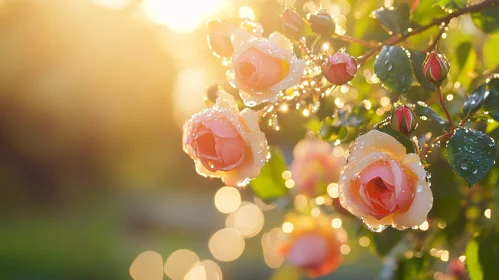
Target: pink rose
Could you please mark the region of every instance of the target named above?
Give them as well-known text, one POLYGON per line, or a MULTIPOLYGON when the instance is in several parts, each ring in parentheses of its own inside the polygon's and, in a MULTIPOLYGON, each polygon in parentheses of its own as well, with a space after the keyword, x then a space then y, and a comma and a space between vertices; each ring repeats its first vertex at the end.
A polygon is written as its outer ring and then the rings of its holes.
POLYGON ((403 229, 419 225, 423 223, 432 207, 433 199, 430 187, 426 180, 426 173, 417 154, 406 154, 406 148, 390 135, 376 130, 372 130, 356 139, 351 148, 347 165, 340 176, 339 187, 340 200, 343 207, 363 220, 366 225, 372 229, 380 231, 389 225, 399 229, 403 229))
POLYGON ((315 197, 326 193, 328 184, 338 181, 339 175, 345 163, 345 157, 337 157, 333 154, 333 150, 330 144, 322 140, 316 139, 303 139, 295 147, 293 153, 294 158, 292 163, 290 169, 295 185, 294 189, 299 193, 315 197))
POLYGON ((342 51, 341 51, 329 57, 328 57, 322 66, 322 70, 326 79, 333 84, 337 85, 341 85, 346 83, 350 81, 355 75, 357 71, 357 65, 356 60, 347 53, 342 51))
POLYGON ((338 268, 343 258, 339 247, 344 243, 340 241, 339 235, 341 234, 346 238, 346 234, 343 230, 331 228, 331 220, 323 216, 316 219, 309 216, 300 216, 288 221, 294 224, 294 229, 289 235, 287 240, 281 244, 281 251, 288 263, 296 267, 302 268, 309 277, 314 278, 326 275, 338 268))
POLYGON ((185 123, 183 138, 184 151, 189 154, 196 164, 196 170, 200 175, 212 177, 219 177, 229 186, 243 185, 247 184, 249 180, 258 176, 262 166, 267 162, 266 158, 268 151, 267 141, 264 134, 259 130, 257 113, 249 109, 244 109, 240 114, 233 97, 224 92, 220 91, 215 105, 194 115, 185 123))
POLYGON ((264 101, 275 102, 280 91, 298 85, 303 75, 305 65, 305 61, 301 59, 297 59, 293 52, 293 45, 288 39, 276 31, 270 35, 269 39, 252 36, 248 36, 248 33, 234 32, 232 40, 235 50, 232 59, 231 66, 227 73, 228 78, 232 85, 240 90, 241 97, 247 106, 254 106, 264 101))

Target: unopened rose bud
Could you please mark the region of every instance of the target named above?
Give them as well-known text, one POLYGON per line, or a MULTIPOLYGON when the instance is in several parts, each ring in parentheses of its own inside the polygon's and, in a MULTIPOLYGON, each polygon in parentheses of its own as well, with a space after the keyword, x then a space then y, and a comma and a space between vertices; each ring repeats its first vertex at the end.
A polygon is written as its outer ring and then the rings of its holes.
POLYGON ((319 13, 312 15, 310 15, 309 20, 311 27, 312 31, 317 34, 324 36, 329 36, 333 34, 335 30, 335 23, 331 16, 325 11, 320 11, 319 13))
POLYGON ((281 28, 284 34, 288 36, 293 38, 298 39, 301 37, 301 32, 304 26, 305 22, 303 18, 294 10, 290 8, 286 8, 280 17, 281 28))
POLYGON ((346 83, 350 81, 355 75, 357 71, 357 65, 356 60, 347 53, 342 51, 341 51, 327 58, 325 62, 323 63, 322 68, 325 78, 333 84, 337 85, 341 85, 346 83))
POLYGON ((391 118, 391 125, 394 130, 406 135, 407 135, 416 129, 417 124, 417 120, 416 116, 412 110, 408 106, 403 105, 396 108, 393 112, 391 118))
POLYGON ((449 71, 449 64, 445 56, 436 53, 436 52, 432 51, 427 57, 423 65, 424 69, 423 69, 427 80, 431 82, 434 86, 440 86, 447 76, 449 71))
POLYGON ((228 19, 224 19, 216 21, 208 21, 208 42, 210 47, 218 56, 223 57, 230 57, 234 51, 232 43, 230 38, 232 33, 238 26, 236 23, 228 19))

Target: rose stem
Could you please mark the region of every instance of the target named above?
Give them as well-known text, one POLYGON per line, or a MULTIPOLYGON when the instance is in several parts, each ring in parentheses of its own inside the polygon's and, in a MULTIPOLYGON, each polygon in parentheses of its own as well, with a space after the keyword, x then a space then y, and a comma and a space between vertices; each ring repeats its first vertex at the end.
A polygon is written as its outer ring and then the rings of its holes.
POLYGON ((437 86, 436 89, 438 96, 440 104, 445 113, 451 127, 449 131, 452 132, 453 132, 454 128, 455 128, 453 122, 447 109, 444 102, 441 92, 440 86, 437 86))

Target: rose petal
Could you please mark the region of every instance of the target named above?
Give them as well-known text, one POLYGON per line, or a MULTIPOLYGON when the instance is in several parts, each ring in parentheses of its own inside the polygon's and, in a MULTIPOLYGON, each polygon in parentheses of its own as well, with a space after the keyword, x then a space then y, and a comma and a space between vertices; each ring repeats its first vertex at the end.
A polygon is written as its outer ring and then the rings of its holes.
POLYGON ((352 146, 351 146, 348 160, 350 165, 355 166, 357 162, 368 156, 370 154, 374 152, 384 152, 388 155, 395 160, 399 161, 403 159, 406 155, 406 150, 404 146, 391 136, 385 133, 376 130, 372 130, 367 133, 362 135, 357 138, 352 146))
POLYGON ((415 196, 411 205, 407 211, 403 212, 398 212, 394 214, 393 220, 396 224, 407 227, 411 227, 419 225, 423 223, 426 219, 428 214, 432 207, 433 203, 433 196, 430 187, 426 181, 419 181, 418 187, 420 191, 415 193, 415 196))

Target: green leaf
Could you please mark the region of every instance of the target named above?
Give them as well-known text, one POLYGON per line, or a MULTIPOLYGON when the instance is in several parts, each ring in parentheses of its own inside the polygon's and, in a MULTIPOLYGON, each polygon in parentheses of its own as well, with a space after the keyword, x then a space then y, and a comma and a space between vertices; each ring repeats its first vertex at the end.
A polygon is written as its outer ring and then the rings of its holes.
POLYGON ((401 92, 405 92, 410 88, 412 81, 412 69, 409 57, 405 49, 399 46, 384 46, 374 62, 374 71, 377 76, 383 83, 385 87, 397 93, 401 92))
POLYGON ((491 80, 490 80, 487 86, 489 92, 485 99, 484 106, 485 111, 487 111, 490 117, 492 117, 494 120, 499 121, 499 78, 495 78, 491 80))
POLYGON ((471 83, 472 79, 472 74, 474 73, 476 62, 476 53, 472 45, 471 41, 465 41, 458 46, 456 52, 456 62, 453 69, 457 71, 451 71, 453 76, 453 80, 458 80, 464 88, 468 88, 471 83))
POLYGON ((474 90, 472 94, 469 97, 464 103, 463 106, 463 112, 466 118, 473 115, 478 111, 482 104, 484 100, 486 89, 487 84, 483 84, 474 90))
POLYGON ((425 75, 423 71, 423 64, 426 58, 426 53, 415 50, 410 50, 409 49, 412 68, 417 80, 420 84, 420 85, 426 89, 431 91, 435 91, 435 86, 427 80, 425 75))
POLYGON ((484 43, 483 48, 483 62, 486 68, 489 69, 494 69, 499 66, 499 51, 498 53, 497 48, 499 45, 499 36, 494 36, 490 35, 492 36, 488 36, 484 43))
POLYGON ((466 253, 466 266, 468 270, 469 275, 472 280, 479 279, 483 279, 483 273, 479 262, 478 249, 478 242, 474 239, 467 244, 465 255, 466 253))
POLYGON ((436 0, 435 3, 436 4, 443 6, 446 8, 453 9, 458 9, 465 8, 467 4, 468 0, 436 0))
POLYGON ((400 5, 388 8, 382 8, 378 9, 373 12, 374 17, 379 20, 384 27, 389 31, 390 35, 393 33, 402 34, 406 34, 410 25, 410 14, 409 5, 405 4, 400 5))
POLYGON ((429 24, 436 18, 439 18, 448 14, 439 6, 434 4, 434 0, 421 0, 415 10, 412 11, 411 17, 411 21, 421 26, 429 24))
POLYGON ((497 5, 490 8, 482 10, 483 11, 473 13, 471 14, 474 24, 480 29, 486 33, 491 33, 495 32, 499 30, 499 5, 497 5))
POLYGON ((406 94, 407 100, 411 103, 416 103, 419 101, 424 101, 428 100, 432 95, 434 93, 420 86, 411 86, 407 92, 406 94))
POLYGON ((390 122, 384 122, 380 124, 378 124, 375 128, 376 130, 387 133, 393 137, 405 147, 408 154, 411 153, 415 153, 415 149, 413 144, 409 138, 405 135, 399 132, 394 130, 391 126, 390 122))
POLYGON ((420 117, 424 116, 425 117, 435 121, 442 126, 447 130, 451 127, 450 126, 446 120, 434 111, 429 106, 423 105, 421 105, 425 103, 417 103, 414 111, 416 115, 420 117))
POLYGON ((497 268, 497 261, 499 258, 499 234, 496 229, 490 229, 486 231, 482 231, 480 235, 468 243, 466 250, 466 264, 471 280, 494 279, 499 279, 499 271, 497 268))
POLYGON ((286 163, 282 155, 281 151, 277 148, 271 148, 271 157, 269 161, 264 165, 260 172, 259 176, 250 182, 251 187, 257 196, 259 196, 262 200, 267 201, 279 198, 284 196, 288 194, 289 189, 285 185, 285 181, 282 177, 282 173, 286 170, 286 163))
POLYGON ((424 257, 415 257, 408 259, 404 258, 400 258, 398 264, 397 269, 395 272, 395 278, 393 279, 402 280, 408 280, 419 279, 418 276, 423 267, 424 261, 424 257))
POLYGON ((379 256, 384 256, 388 254, 397 244, 402 238, 405 234, 405 232, 394 229, 390 227, 379 233, 371 233, 371 239, 373 240, 372 247, 379 256))
POLYGON ((479 131, 475 131, 467 129, 457 129, 454 134, 449 140, 447 144, 447 158, 452 168, 457 174, 465 179, 470 186, 484 178, 492 167, 493 166, 498 155, 498 147, 492 138, 485 134, 479 131))

